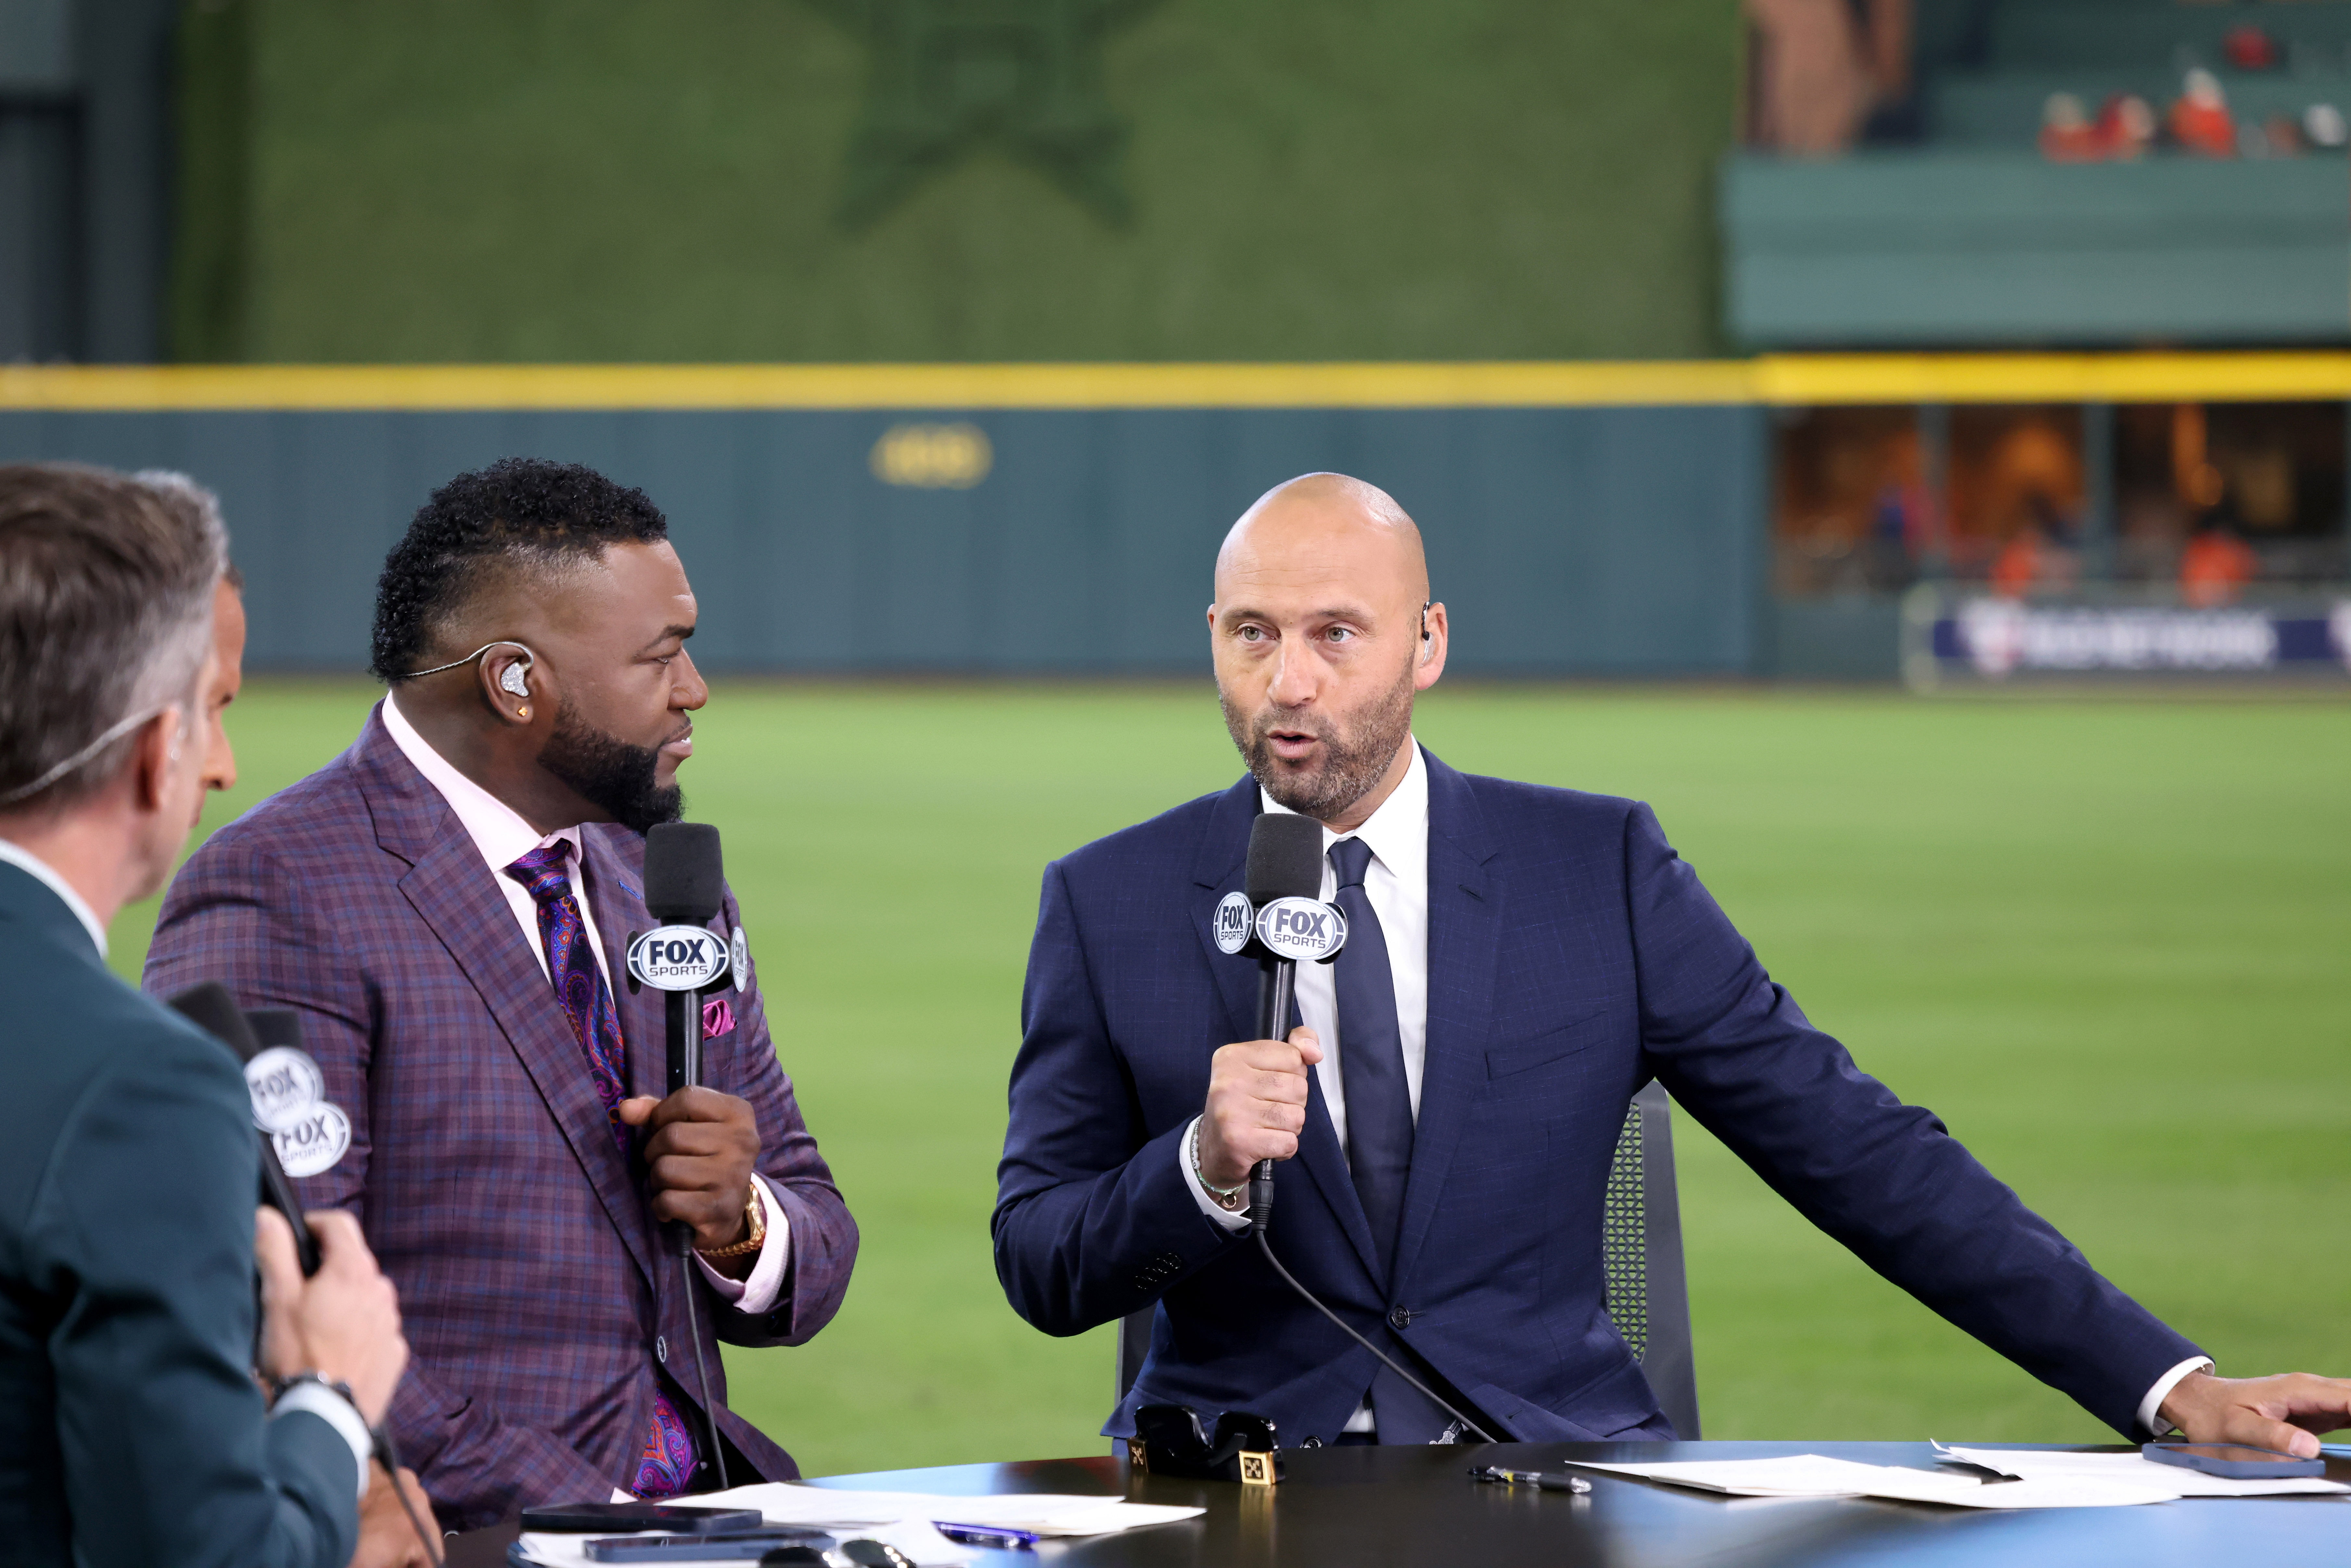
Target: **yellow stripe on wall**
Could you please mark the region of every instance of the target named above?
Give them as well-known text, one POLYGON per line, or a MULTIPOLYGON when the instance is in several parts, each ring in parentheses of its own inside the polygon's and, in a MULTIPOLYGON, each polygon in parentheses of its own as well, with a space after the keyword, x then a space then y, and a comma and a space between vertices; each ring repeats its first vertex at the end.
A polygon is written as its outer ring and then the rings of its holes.
POLYGON ((1706 361, 1417 362, 1265 364, 94 366, 0 367, 0 409, 108 411, 214 410, 562 410, 733 409, 882 410, 1520 407, 1967 402, 2351 400, 2351 352, 2224 353, 1794 355, 1706 361))

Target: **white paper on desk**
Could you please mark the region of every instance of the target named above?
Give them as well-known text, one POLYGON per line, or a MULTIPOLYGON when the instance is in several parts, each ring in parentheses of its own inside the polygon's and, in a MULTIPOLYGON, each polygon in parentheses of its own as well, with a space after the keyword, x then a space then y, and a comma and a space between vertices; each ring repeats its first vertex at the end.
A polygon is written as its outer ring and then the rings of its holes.
POLYGON ((1938 1456, 2032 1481, 2092 1481, 2164 1488, 2184 1497, 2250 1498, 2283 1495, 2351 1492, 2351 1485, 2317 1477, 2241 1479, 2216 1477, 2182 1467, 2159 1464, 2137 1453, 2089 1453, 1959 1447, 1934 1444, 1938 1456))
POLYGON ((1567 1461, 1574 1466, 1740 1496, 1790 1498, 1869 1497, 1984 1509, 2121 1506, 2172 1500, 2180 1495, 2177 1490, 2092 1480, 2029 1480, 1987 1485, 1976 1477, 1898 1467, 1876 1466, 1813 1455, 1762 1459, 1619 1464, 1567 1461))
POLYGON ((839 1490, 786 1483, 762 1483, 695 1497, 695 1504, 759 1508, 768 1523, 852 1526, 910 1520, 936 1521, 1012 1528, 1049 1536, 1100 1535, 1199 1516, 1205 1509, 1135 1503, 1112 1497, 1059 1494, 1009 1494, 972 1496, 839 1490))

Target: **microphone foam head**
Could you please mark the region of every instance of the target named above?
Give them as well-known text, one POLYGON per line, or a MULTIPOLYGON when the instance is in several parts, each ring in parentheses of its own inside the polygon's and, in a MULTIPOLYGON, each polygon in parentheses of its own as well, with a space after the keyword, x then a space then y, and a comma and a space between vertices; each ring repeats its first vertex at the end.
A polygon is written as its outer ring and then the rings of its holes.
POLYGON ((716 916, 722 904, 723 871, 719 831, 709 823, 667 822, 654 825, 647 832, 643 870, 645 902, 649 913, 659 920, 703 924, 716 916))
POLYGON ((1259 906, 1280 897, 1293 896, 1312 899, 1320 897, 1322 876, 1322 830, 1321 822, 1301 815, 1266 812, 1257 818, 1252 828, 1248 854, 1245 892, 1251 904, 1259 906))
POLYGON ((241 1061, 248 1061, 262 1049, 245 1016, 224 984, 212 980, 183 990, 169 999, 170 1006, 230 1048, 241 1061))

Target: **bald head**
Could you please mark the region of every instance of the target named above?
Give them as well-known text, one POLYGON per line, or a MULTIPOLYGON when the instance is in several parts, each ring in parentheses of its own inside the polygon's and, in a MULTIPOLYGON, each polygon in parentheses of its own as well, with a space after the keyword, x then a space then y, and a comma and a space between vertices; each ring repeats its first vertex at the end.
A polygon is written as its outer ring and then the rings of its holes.
POLYGON ((1243 513, 1228 531, 1217 558, 1215 589, 1219 601, 1228 597, 1228 582, 1271 572, 1286 576, 1321 569, 1356 582, 1367 592, 1390 596, 1400 591, 1416 608, 1428 600, 1428 579, 1420 531, 1409 515, 1387 493, 1358 478, 1319 471, 1296 477, 1269 490, 1243 513))
POLYGON ((1217 556, 1209 625, 1220 697, 1230 733, 1254 775, 1278 802, 1344 832, 1366 820, 1408 769, 1412 700, 1441 674, 1448 636, 1444 605, 1432 604, 1420 531, 1394 498, 1361 479, 1318 472, 1293 479, 1266 493, 1232 526, 1217 556))

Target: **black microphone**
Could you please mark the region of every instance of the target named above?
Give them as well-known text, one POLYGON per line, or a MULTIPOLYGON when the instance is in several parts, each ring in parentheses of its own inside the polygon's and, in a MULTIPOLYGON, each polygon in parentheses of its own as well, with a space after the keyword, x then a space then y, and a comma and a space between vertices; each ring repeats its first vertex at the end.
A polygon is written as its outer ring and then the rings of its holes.
MULTIPOLYGON (((669 822, 655 825, 647 832, 643 874, 647 912, 663 923, 705 927, 721 910, 724 882, 720 835, 716 826, 705 823, 669 822)), ((701 1079, 701 1009, 698 985, 666 990, 667 1092, 697 1085, 701 1079)), ((723 945, 711 936, 713 958, 723 955, 723 945)))
MULTIPOLYGON (((266 1047, 227 988, 218 981, 202 983, 170 998, 170 1006, 232 1050, 242 1063, 249 1062, 266 1047)), ((269 1133, 256 1125, 256 1132, 260 1155, 260 1198, 286 1218, 291 1228, 301 1270, 306 1278, 316 1274, 319 1267, 319 1251, 269 1133)), ((295 1024, 296 1040, 268 1041, 273 1044, 298 1044, 298 1023, 289 1012, 286 1019, 295 1024)))
MULTIPOLYGON (((1320 900, 1323 858, 1322 823, 1302 815, 1267 812, 1255 819, 1249 846, 1244 887, 1249 903, 1259 911, 1280 898, 1320 900)), ((1294 990, 1295 957, 1283 956, 1265 945, 1261 936, 1252 942, 1259 963, 1258 1038, 1279 1040, 1284 1038, 1294 990)), ((1261 1233, 1269 1223, 1273 1201, 1273 1161, 1260 1160, 1250 1172, 1249 1217, 1253 1229, 1261 1233)))
MULTIPOLYGON (((664 925, 630 942, 629 967, 634 978, 664 989, 668 1093, 700 1084, 702 1071, 702 990, 727 971, 727 945, 705 928, 722 908, 724 883, 720 834, 715 824, 675 821, 656 824, 647 831, 643 880, 647 911, 664 925)), ((698 1329, 692 1229, 680 1221, 668 1228, 684 1272, 684 1286, 712 1461, 722 1490, 727 1488, 726 1467, 698 1329)))
MULTIPOLYGON (((1218 939, 1228 950, 1255 955, 1260 966, 1258 1024, 1259 1039, 1283 1039, 1293 992, 1296 960, 1308 957, 1326 963, 1335 960, 1348 937, 1344 920, 1335 907, 1319 903, 1324 858, 1321 822, 1301 815, 1268 812, 1256 819, 1249 846, 1245 886, 1249 910, 1234 912, 1251 922, 1245 946, 1237 930, 1228 930, 1219 909, 1218 939)), ((1273 1161, 1259 1161, 1250 1173, 1249 1218, 1251 1232, 1266 1262, 1293 1291, 1344 1333, 1484 1441, 1493 1440, 1483 1427, 1438 1395, 1340 1317, 1295 1278, 1273 1252, 1267 1231, 1273 1200, 1273 1161)))

